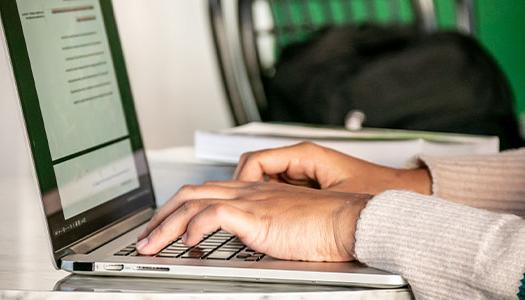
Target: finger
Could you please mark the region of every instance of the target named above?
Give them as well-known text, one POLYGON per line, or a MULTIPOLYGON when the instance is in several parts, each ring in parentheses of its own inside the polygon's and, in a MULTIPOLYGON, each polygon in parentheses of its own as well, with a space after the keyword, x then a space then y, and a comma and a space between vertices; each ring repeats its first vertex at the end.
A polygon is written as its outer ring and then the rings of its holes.
POLYGON ((268 175, 268 179, 267 182, 274 183, 286 183, 285 179, 284 181, 281 175, 268 175))
POLYGON ((315 170, 312 161, 316 156, 312 153, 313 146, 308 143, 302 143, 297 145, 273 149, 250 153, 243 158, 242 165, 238 165, 238 171, 235 179, 242 181, 262 181, 265 175, 269 176, 278 174, 285 173, 291 178, 295 180, 302 180, 315 179, 315 170))
POLYGON ((197 186, 193 185, 186 185, 178 191, 174 197, 168 201, 165 205, 160 208, 150 221, 143 232, 139 235, 138 239, 142 239, 149 235, 151 231, 164 221, 170 214, 186 202, 186 201, 200 199, 233 199, 237 197, 238 193, 235 189, 222 186, 210 185, 197 186))
POLYGON ((155 227, 147 237, 140 240, 137 244, 137 251, 142 254, 147 255, 157 254, 161 249, 183 234, 186 229, 186 225, 190 218, 199 212, 202 208, 202 204, 195 201, 188 202, 175 211, 159 225, 155 227))
POLYGON ((247 153, 243 153, 240 158, 236 168, 233 175, 232 179, 235 180, 238 178, 239 173, 244 167, 245 163, 247 159, 252 153, 250 152, 245 152, 247 153))
POLYGON ((186 234, 186 243, 189 245, 195 245, 202 240, 202 236, 211 232, 221 229, 230 233, 236 236, 247 244, 251 244, 260 227, 257 225, 258 221, 253 214, 233 206, 226 204, 218 204, 214 205, 211 205, 194 217, 187 226, 186 234))
POLYGON ((240 189, 249 187, 253 185, 255 183, 251 182, 247 182, 230 180, 231 181, 208 181, 203 184, 203 185, 208 186, 215 186, 227 188, 231 188, 240 189))
POLYGON ((247 205, 241 201, 232 201, 216 199, 202 199, 198 200, 188 201, 175 211, 152 231, 149 236, 141 240, 137 244, 137 249, 141 254, 148 255, 156 254, 174 240, 181 236, 186 230, 189 221, 207 207, 211 205, 225 204, 231 202, 230 205, 241 209, 247 205))

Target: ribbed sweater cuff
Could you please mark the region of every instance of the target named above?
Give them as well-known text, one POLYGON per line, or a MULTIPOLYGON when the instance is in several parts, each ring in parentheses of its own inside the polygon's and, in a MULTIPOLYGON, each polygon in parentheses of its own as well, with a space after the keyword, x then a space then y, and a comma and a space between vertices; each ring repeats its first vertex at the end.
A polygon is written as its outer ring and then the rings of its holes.
POLYGON ((503 215, 464 206, 439 199, 403 191, 387 191, 373 198, 362 212, 357 225, 355 251, 358 260, 372 267, 400 274, 407 279, 417 299, 475 299, 484 298, 511 299, 516 297, 521 277, 524 272, 525 244, 525 221, 513 215, 503 215))
POLYGON ((512 213, 521 216, 525 216, 525 164, 525 149, 519 149, 492 155, 459 156, 447 157, 434 157, 424 156, 420 159, 429 168, 433 182, 433 194, 441 198, 475 207, 499 212, 512 213))

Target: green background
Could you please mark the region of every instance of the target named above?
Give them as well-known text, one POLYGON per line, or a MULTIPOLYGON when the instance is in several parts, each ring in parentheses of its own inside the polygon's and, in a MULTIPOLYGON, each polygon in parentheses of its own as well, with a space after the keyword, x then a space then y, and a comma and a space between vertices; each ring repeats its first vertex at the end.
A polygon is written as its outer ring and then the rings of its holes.
MULTIPOLYGON (((475 0, 475 11, 477 27, 476 35, 487 49, 494 55, 509 79, 515 95, 517 112, 525 118, 525 59, 521 56, 525 55, 525 0, 475 0)), ((282 1, 274 1, 273 9, 276 17, 276 25, 286 27, 288 23, 300 24, 304 22, 304 4, 308 2, 308 9, 311 15, 311 22, 317 27, 327 23, 326 16, 326 4, 330 3, 331 12, 336 23, 341 23, 345 22, 344 5, 342 0, 332 0, 328 2, 324 0, 294 1, 286 0, 284 5, 282 1)), ((455 27, 455 0, 435 0, 440 28, 448 28, 455 27)), ((391 15, 390 0, 375 0, 373 3, 376 8, 376 17, 381 22, 389 22, 391 15)), ((367 20, 367 0, 351 0, 351 8, 354 20, 358 22, 367 20)), ((409 0, 399 0, 399 15, 404 22, 410 22, 413 18, 409 0)), ((281 47, 296 40, 306 38, 309 33, 295 34, 288 36, 280 36, 278 41, 281 47)))
MULTIPOLYGON (((483 44, 496 58, 507 75, 511 83, 516 100, 517 111, 522 115, 525 113, 525 60, 523 57, 525 54, 525 0, 475 0, 476 8, 477 30, 477 36, 483 44)), ((455 26, 454 18, 455 18, 453 1, 447 0, 437 0, 440 16, 440 24, 445 27, 455 26)))
POLYGON ((525 55, 525 0, 477 0, 477 9, 479 29, 479 37, 483 43, 497 59, 510 80, 516 97, 518 110, 523 117, 525 113, 525 60, 523 56, 525 55))

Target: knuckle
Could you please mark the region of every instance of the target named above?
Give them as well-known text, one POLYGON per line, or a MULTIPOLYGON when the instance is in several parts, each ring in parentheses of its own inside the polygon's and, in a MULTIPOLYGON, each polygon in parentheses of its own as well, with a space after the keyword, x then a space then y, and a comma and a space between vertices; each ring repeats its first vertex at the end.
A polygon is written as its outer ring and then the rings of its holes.
POLYGON ((202 231, 202 228, 206 225, 207 221, 200 217, 195 217, 197 218, 194 218, 188 223, 186 231, 188 234, 188 236, 197 235, 201 236, 200 232, 202 231))
POLYGON ((197 192, 198 188, 198 186, 194 185, 187 184, 187 185, 182 186, 177 193, 176 197, 178 201, 181 198, 188 197, 188 196, 193 194, 197 192))
POLYGON ((218 218, 226 217, 227 216, 229 212, 229 208, 226 205, 222 204, 214 204, 216 205, 212 205, 212 210, 214 215, 218 218))
POLYGON ((256 152, 252 152, 249 157, 247 157, 246 161, 246 165, 256 164, 257 163, 263 159, 267 152, 265 151, 258 151, 256 152))
POLYGON ((224 217, 228 212, 228 207, 227 209, 226 205, 217 205, 215 208, 215 215, 219 218, 224 217))
POLYGON ((147 224, 146 228, 150 230, 152 230, 155 228, 156 224, 159 224, 165 217, 159 212, 158 212, 154 214, 154 215, 151 219, 149 223, 147 224))
POLYGON ((304 141, 298 144, 299 147, 308 149, 317 147, 317 145, 310 141, 304 141))
POLYGON ((181 209, 183 213, 187 213, 192 211, 199 207, 200 201, 201 200, 191 200, 185 202, 181 205, 181 209))
POLYGON ((306 141, 299 144, 299 146, 302 150, 310 154, 310 155, 314 155, 314 153, 319 153, 319 151, 323 151, 327 149, 313 142, 309 141, 306 141))
POLYGON ((169 230, 169 226, 164 222, 160 224, 159 224, 155 230, 155 235, 159 236, 163 236, 167 234, 168 234, 169 230))
POLYGON ((180 192, 185 193, 193 192, 195 191, 196 187, 195 185, 188 184, 181 186, 180 192))
POLYGON ((159 212, 156 212, 151 219, 149 223, 148 223, 146 227, 148 229, 152 229, 150 228, 154 225, 153 224, 158 222, 160 218, 159 212))
POLYGON ((242 154, 240 158, 242 160, 246 160, 250 158, 252 156, 253 152, 246 152, 242 154))

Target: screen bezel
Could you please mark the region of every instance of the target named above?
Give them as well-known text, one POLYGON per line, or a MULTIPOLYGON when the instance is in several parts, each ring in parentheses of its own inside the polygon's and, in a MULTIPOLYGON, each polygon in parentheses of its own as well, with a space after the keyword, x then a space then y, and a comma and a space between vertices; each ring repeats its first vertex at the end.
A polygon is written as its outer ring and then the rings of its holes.
POLYGON ((99 0, 118 85, 120 93, 130 140, 140 184, 139 188, 105 203, 70 219, 65 220, 62 210, 56 177, 54 172, 52 160, 34 79, 16 0, 1 0, 0 5, 0 15, 10 58, 29 141, 35 169, 47 222, 48 230, 54 254, 55 260, 68 253, 67 249, 84 239, 110 225, 148 208, 156 208, 154 193, 141 135, 127 71, 111 0, 99 0), (57 229, 70 228, 64 234, 56 235, 57 229), (60 210, 52 211, 58 203, 60 210), (133 201, 127 201, 133 197, 133 201))

